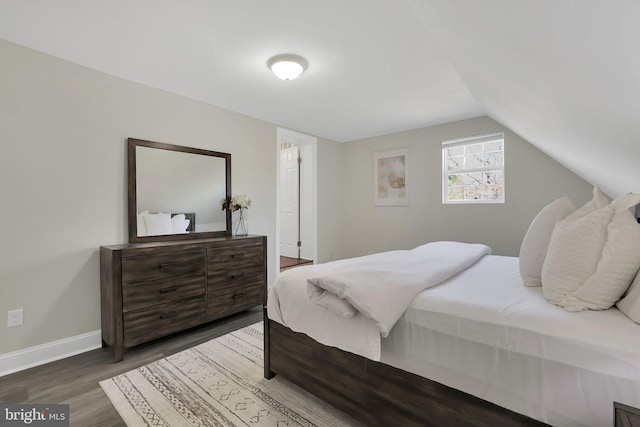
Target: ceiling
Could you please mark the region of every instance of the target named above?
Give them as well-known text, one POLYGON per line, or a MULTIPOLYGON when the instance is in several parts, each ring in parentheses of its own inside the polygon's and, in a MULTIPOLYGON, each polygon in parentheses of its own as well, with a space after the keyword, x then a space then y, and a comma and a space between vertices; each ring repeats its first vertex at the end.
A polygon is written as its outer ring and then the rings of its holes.
POLYGON ((498 121, 612 196, 640 189, 640 108, 640 2, 634 0, 555 0, 518 1, 508 0, 188 0, 114 0, 101 2, 82 0, 0 0, 0 38, 26 46, 100 71, 185 96, 314 135, 343 142, 485 115, 498 121), (287 83, 274 77, 266 67, 268 57, 289 52, 305 57, 310 66, 299 79, 287 83))

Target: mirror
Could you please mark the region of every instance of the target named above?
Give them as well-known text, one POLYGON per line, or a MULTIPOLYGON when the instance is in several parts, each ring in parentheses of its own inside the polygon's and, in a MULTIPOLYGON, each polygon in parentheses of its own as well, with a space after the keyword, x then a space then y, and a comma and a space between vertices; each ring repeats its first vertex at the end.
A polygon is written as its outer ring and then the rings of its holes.
POLYGON ((221 209, 220 200, 231 196, 231 154, 157 142, 128 138, 128 205, 129 239, 131 243, 213 237, 231 234, 231 212, 221 209))

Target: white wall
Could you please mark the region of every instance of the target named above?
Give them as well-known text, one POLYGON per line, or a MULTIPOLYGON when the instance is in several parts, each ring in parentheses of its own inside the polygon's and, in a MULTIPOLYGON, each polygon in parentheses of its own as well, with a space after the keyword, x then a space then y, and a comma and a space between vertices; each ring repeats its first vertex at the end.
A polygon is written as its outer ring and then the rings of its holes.
POLYGON ((275 125, 104 74, 0 40, 2 67, 0 74, 0 185, 2 220, 0 224, 0 355, 100 329, 99 268, 98 246, 127 242, 126 137, 132 137, 232 153, 233 194, 248 194, 252 199, 249 233, 268 235, 269 277, 273 277, 275 218, 275 125), (6 329, 7 310, 24 308, 25 326, 6 329))
POLYGON ((362 140, 344 144, 340 153, 342 165, 342 197, 340 205, 340 225, 343 238, 332 250, 333 257, 344 258, 385 250, 410 248, 429 241, 448 240, 484 243, 492 247, 495 254, 517 256, 523 236, 531 220, 544 205, 562 196, 569 196, 578 207, 590 199, 592 186, 504 127, 487 117, 483 117, 362 140), (506 203, 487 205, 443 205, 441 177, 441 141, 503 131, 505 135, 505 165, 506 203), (373 152, 409 147, 410 167, 410 207, 373 207, 373 152))

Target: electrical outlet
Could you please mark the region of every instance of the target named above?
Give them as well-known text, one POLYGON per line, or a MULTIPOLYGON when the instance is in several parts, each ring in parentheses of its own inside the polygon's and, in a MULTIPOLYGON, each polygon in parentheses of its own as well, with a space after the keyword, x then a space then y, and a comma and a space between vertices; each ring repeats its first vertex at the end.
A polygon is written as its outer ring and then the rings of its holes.
POLYGON ((24 319, 24 311, 21 307, 21 309, 12 310, 8 312, 8 321, 7 326, 10 327, 14 327, 23 325, 24 319))

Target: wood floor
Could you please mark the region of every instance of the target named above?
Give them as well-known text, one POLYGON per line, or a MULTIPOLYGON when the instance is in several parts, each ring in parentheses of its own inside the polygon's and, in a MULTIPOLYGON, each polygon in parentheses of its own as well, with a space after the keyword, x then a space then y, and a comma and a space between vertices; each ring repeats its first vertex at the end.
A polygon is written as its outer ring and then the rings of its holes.
POLYGON ((201 343, 262 320, 262 307, 257 307, 230 317, 128 349, 122 362, 114 363, 111 349, 99 349, 6 376, 0 378, 0 403, 18 403, 51 404, 61 403, 70 405, 70 425, 81 427, 96 426, 105 427, 126 426, 99 385, 99 381, 110 378, 201 343))
POLYGON ((285 256, 280 256, 280 271, 284 271, 284 270, 302 265, 309 264, 313 263, 313 260, 304 259, 287 257, 285 256))

